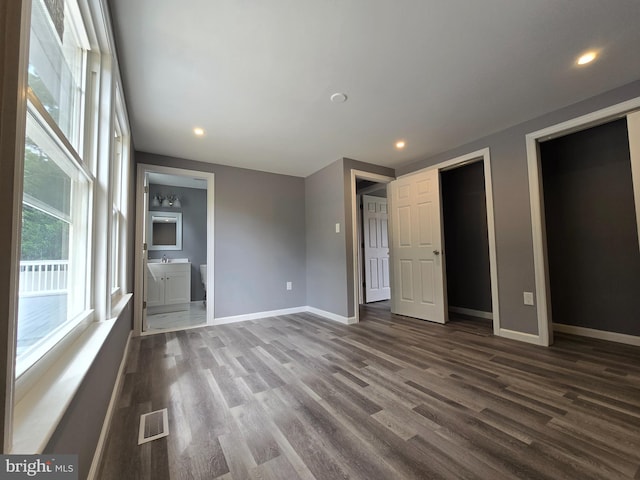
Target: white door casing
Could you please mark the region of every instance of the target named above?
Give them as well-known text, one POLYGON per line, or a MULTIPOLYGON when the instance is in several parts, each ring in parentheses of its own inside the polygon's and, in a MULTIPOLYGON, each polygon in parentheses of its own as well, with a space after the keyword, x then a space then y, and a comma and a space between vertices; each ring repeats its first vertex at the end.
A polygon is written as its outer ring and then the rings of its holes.
POLYGON ((388 218, 388 207, 386 198, 362 195, 363 207, 364 252, 365 286, 365 303, 390 299, 391 294, 390 290, 389 259, 388 218))
POLYGON ((632 177, 636 215, 636 220, 639 242, 639 248, 640 246, 640 110, 627 114, 627 123, 629 142, 631 165, 632 177))
POLYGON ((447 317, 444 290, 444 268, 443 263, 439 177, 439 170, 435 168, 406 176, 389 183, 389 200, 392 229, 391 244, 392 279, 391 284, 393 291, 391 307, 393 313, 445 324, 447 317))
MULTIPOLYGON (((146 273, 148 270, 148 242, 146 226, 147 222, 149 199, 149 181, 148 174, 144 173, 142 177, 143 185, 143 191, 141 192, 143 197, 143 206, 141 222, 143 227, 141 232, 143 244, 142 261, 142 268, 145 274, 141 276, 142 284, 142 305, 140 310, 141 318, 141 331, 146 331, 148 327, 147 320, 147 312, 148 304, 147 300, 150 286, 149 285, 146 273)), ((157 291, 152 289, 152 294, 157 294, 157 291)))

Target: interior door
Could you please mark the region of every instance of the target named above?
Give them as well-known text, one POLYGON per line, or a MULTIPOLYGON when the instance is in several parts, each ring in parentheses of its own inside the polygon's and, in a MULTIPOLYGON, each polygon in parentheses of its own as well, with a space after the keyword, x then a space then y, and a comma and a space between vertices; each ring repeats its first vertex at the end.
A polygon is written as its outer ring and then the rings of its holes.
POLYGON ((444 289, 444 272, 442 244, 439 174, 438 169, 434 169, 406 176, 391 182, 388 188, 392 229, 391 244, 392 280, 392 293, 391 308, 393 313, 445 324, 447 319, 444 289))
POLYGON ((388 207, 386 198, 363 195, 364 262, 365 270, 365 303, 386 300, 390 298, 389 252, 388 233, 388 207))

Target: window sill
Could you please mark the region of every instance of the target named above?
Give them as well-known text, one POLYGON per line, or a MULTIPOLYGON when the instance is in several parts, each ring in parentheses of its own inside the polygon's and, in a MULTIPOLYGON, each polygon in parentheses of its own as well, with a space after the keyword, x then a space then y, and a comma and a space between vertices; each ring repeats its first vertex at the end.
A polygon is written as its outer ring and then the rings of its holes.
POLYGON ((116 322, 120 313, 131 299, 132 294, 123 296, 114 312, 112 319, 91 323, 79 337, 45 373, 15 406, 14 413, 12 453, 33 454, 42 452, 55 430, 116 322))

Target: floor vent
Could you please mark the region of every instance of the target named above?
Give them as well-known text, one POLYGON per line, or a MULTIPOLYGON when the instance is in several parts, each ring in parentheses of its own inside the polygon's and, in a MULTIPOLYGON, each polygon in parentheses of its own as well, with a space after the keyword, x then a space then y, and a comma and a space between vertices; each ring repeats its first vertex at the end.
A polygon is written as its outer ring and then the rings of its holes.
POLYGON ((141 415, 138 440, 138 445, 158 439, 169 435, 168 420, 168 410, 166 409, 159 410, 141 415))

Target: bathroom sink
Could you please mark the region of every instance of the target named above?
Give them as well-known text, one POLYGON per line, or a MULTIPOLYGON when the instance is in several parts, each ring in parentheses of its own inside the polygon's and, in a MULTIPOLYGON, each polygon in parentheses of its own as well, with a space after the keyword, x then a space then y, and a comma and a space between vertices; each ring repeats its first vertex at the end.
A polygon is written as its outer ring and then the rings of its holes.
MULTIPOLYGON (((176 259, 166 259, 168 260, 164 263, 190 263, 188 258, 178 258, 176 259)), ((161 258, 157 259, 148 259, 148 263, 163 263, 161 258)))

